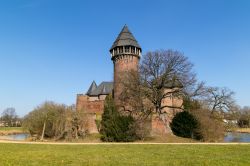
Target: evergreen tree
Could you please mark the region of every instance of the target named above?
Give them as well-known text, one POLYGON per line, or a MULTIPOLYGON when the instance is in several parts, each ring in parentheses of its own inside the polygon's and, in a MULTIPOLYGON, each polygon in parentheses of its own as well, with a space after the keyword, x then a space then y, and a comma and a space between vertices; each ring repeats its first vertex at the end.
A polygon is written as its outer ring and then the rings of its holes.
POLYGON ((199 123, 197 119, 190 113, 186 111, 184 111, 176 114, 171 123, 170 126, 174 134, 181 137, 197 139, 197 140, 201 140, 202 139, 202 135, 200 132, 199 127, 199 123))
POLYGON ((102 135, 101 139, 103 140, 101 141, 112 142, 128 142, 136 140, 136 133, 134 128, 134 124, 135 122, 132 116, 125 116, 120 114, 117 110, 114 103, 112 96, 107 96, 105 100, 104 111, 103 116, 102 114, 101 128, 100 132, 102 135))

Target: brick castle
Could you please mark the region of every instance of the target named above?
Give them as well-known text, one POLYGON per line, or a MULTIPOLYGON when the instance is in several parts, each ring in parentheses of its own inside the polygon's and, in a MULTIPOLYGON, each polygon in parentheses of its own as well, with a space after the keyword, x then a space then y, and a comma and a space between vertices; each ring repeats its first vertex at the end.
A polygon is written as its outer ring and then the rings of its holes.
MULTIPOLYGON (((122 91, 122 87, 120 82, 119 84, 119 80, 122 76, 122 72, 132 70, 138 71, 138 66, 140 59, 142 50, 140 46, 137 41, 129 30, 127 26, 125 25, 110 49, 111 59, 114 65, 114 82, 102 82, 98 87, 94 80, 88 90, 86 94, 78 94, 77 96, 76 107, 77 111, 81 111, 88 116, 88 120, 87 124, 89 133, 98 133, 96 121, 98 119, 100 119, 104 109, 104 101, 107 95, 112 94, 114 98, 115 103, 119 103, 119 96, 122 91)), ((151 120, 150 126, 151 126, 152 133, 163 133, 170 132, 170 129, 168 127, 166 128, 162 121, 159 119, 157 115, 152 115, 151 120)), ((163 100, 163 104, 174 106, 182 106, 182 99, 170 97, 163 100)), ((168 118, 166 120, 169 124, 175 113, 180 110, 171 109, 166 107, 164 111, 168 118)), ((170 91, 167 87, 165 91, 170 91)))

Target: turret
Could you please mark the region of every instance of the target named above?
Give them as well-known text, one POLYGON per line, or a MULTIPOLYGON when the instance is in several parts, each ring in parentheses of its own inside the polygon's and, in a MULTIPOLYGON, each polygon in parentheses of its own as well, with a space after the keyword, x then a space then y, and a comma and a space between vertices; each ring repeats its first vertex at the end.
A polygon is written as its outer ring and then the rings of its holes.
POLYGON ((136 39, 135 39, 133 35, 129 30, 127 26, 125 25, 110 49, 111 58, 113 62, 114 66, 114 97, 116 105, 118 105, 119 99, 119 95, 121 94, 122 90, 122 85, 120 81, 121 79, 122 81, 123 72, 126 71, 133 70, 137 71, 138 69, 138 65, 142 50, 136 39))

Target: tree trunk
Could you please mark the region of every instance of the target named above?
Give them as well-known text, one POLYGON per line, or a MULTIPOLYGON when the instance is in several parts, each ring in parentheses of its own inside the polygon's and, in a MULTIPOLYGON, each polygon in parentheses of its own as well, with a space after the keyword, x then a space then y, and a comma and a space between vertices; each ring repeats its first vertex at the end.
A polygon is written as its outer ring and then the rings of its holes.
POLYGON ((75 133, 76 139, 78 139, 78 131, 76 126, 75 133))
POLYGON ((46 119, 44 122, 43 129, 41 137, 40 141, 41 140, 45 139, 44 138, 44 136, 46 125, 46 119))

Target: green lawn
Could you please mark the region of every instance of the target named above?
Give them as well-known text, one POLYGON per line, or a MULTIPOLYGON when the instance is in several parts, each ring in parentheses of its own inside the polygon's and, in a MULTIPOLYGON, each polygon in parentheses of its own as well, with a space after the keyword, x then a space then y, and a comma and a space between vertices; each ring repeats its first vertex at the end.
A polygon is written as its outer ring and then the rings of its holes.
POLYGON ((182 166, 200 166, 204 165, 219 166, 224 166, 228 165, 233 166, 250 165, 250 145, 39 145, 17 144, 0 144, 0 165, 6 166, 11 165, 22 165, 26 166, 33 165, 49 165, 54 166, 58 165, 83 166, 93 165, 100 166, 107 166, 111 165, 116 166, 122 165, 155 166, 168 166, 166 165, 175 166, 175 165, 182 166))

